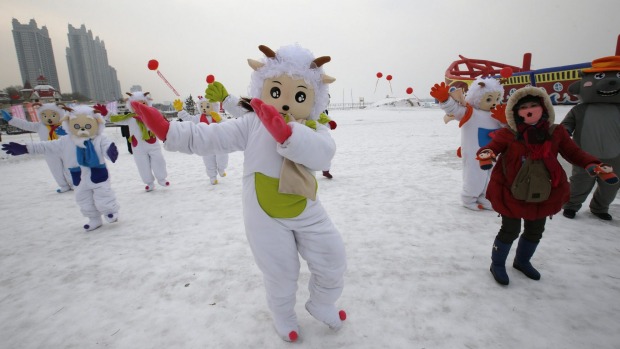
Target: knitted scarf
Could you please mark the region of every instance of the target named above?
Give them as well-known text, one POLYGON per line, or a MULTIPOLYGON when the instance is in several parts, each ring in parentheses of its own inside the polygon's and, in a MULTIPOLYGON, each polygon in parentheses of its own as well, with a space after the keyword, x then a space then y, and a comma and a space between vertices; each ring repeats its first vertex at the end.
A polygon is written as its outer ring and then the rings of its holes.
POLYGON ((84 140, 84 148, 80 147, 76 147, 76 151, 77 159, 79 165, 92 168, 99 166, 99 159, 92 142, 90 139, 84 140))
POLYGON ((563 170, 560 164, 557 160, 557 155, 553 154, 551 150, 551 136, 549 133, 549 122, 546 120, 542 120, 534 125, 530 125, 523 123, 519 123, 517 126, 518 131, 525 141, 531 159, 536 160, 542 159, 551 177, 552 187, 556 187, 560 184, 561 175, 563 170))
POLYGON ((46 126, 48 130, 48 140, 54 140, 58 139, 58 137, 55 131, 60 125, 46 125, 46 126))

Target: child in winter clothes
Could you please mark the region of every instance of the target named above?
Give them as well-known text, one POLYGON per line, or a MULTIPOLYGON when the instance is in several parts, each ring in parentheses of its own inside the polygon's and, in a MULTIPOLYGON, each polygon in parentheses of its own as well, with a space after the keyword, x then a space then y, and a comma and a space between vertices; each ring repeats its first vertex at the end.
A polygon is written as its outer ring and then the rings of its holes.
POLYGON ((492 172, 486 195, 493 207, 502 217, 502 224, 493 244, 490 270, 497 282, 503 285, 508 285, 509 281, 505 266, 505 262, 513 241, 519 237, 522 219, 524 223, 524 230, 519 240, 513 266, 531 279, 540 280, 540 274, 532 265, 530 261, 542 237, 547 216, 555 215, 569 199, 569 184, 565 173, 557 158, 558 153, 571 163, 586 169, 594 175, 602 175, 599 160, 580 149, 571 138, 563 126, 553 124, 555 116, 552 103, 545 91, 536 87, 525 87, 516 91, 509 99, 506 106, 506 119, 509 126, 498 131, 488 145, 477 150, 479 158, 488 159, 500 154, 492 172), (542 160, 550 175, 551 189, 547 199, 539 202, 528 202, 514 198, 511 188, 516 177, 527 156, 534 160, 542 160))
POLYGON ((298 340, 299 327, 295 311, 297 284, 300 268, 299 254, 306 260, 311 274, 308 287, 311 295, 304 306, 310 314, 333 330, 340 329, 347 315, 335 305, 343 290, 346 259, 343 240, 317 196, 317 181, 313 171, 327 168, 335 152, 335 144, 326 127, 315 122, 328 103, 328 84, 336 80, 323 73, 322 65, 331 59, 326 56, 315 58, 311 52, 296 45, 282 47, 276 53, 262 44, 259 48, 267 57, 262 61, 247 60, 254 71, 250 88, 252 111, 239 118, 220 124, 205 125, 182 122, 167 123, 158 111, 134 102, 134 106, 143 117, 145 122, 165 144, 166 149, 203 155, 244 150, 243 212, 247 237, 257 265, 263 273, 268 305, 272 314, 277 334, 285 341, 298 340))
MULTIPOLYGON (((41 141, 45 141, 54 140, 67 134, 65 130, 60 126, 65 115, 64 104, 47 103, 43 104, 37 103, 32 104, 36 109, 40 122, 31 122, 18 118, 14 118, 2 109, 2 117, 12 126, 28 131, 37 132, 41 141)), ((66 154, 49 153, 44 156, 51 173, 59 187, 56 191, 59 193, 63 193, 73 189, 73 185, 71 181, 71 177, 66 164, 73 155, 72 153, 66 154)))
POLYGON ((147 192, 152 191, 155 187, 154 181, 156 180, 163 187, 171 185, 167 179, 167 174, 166 163, 161 148, 161 144, 150 130, 143 123, 140 115, 134 112, 131 102, 136 101, 146 105, 151 105, 151 99, 148 92, 137 91, 132 93, 127 93, 129 96, 126 106, 128 113, 121 115, 112 115, 109 121, 121 125, 128 125, 131 134, 132 148, 134 160, 137 166, 139 174, 143 182, 146 184, 145 189, 147 192))
POLYGON ((104 135, 105 123, 98 111, 88 106, 78 106, 73 109, 67 108, 68 112, 62 123, 64 129, 69 130, 70 134, 57 140, 47 141, 25 145, 13 142, 2 145, 2 149, 8 154, 16 156, 28 153, 33 154, 61 154, 70 152, 74 155, 67 164, 75 187, 75 199, 82 213, 89 221, 83 227, 87 232, 99 228, 102 224, 102 214, 109 223, 117 222, 119 206, 111 186, 109 176, 104 157, 115 163, 118 156, 118 151, 114 143, 104 135))
MULTIPOLYGON (((199 97, 199 108, 202 114, 190 115, 187 111, 183 110, 178 112, 178 117, 182 120, 197 123, 203 123, 207 125, 215 123, 219 123, 223 121, 222 117, 215 111, 219 109, 219 103, 210 103, 207 99, 199 97)), ((212 185, 218 184, 217 174, 221 177, 225 177, 229 158, 228 153, 221 153, 223 154, 208 155, 202 156, 206 169, 206 171, 212 185)))

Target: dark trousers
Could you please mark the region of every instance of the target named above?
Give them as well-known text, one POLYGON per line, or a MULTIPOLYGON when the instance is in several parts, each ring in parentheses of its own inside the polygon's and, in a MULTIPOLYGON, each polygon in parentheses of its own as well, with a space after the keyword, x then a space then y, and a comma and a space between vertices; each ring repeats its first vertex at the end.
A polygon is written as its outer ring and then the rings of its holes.
MULTIPOLYGON (((496 237, 503 243, 510 244, 519 237, 521 229, 521 218, 513 218, 502 216, 502 225, 496 237)), ((522 237, 527 240, 532 242, 537 243, 541 240, 546 221, 546 216, 545 218, 534 220, 524 220, 524 229, 522 237)))

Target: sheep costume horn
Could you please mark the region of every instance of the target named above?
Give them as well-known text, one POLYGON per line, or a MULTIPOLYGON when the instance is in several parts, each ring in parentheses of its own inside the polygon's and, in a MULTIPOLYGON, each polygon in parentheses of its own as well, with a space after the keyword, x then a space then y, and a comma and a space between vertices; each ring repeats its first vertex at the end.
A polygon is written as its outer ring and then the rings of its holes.
POLYGON ((254 71, 251 77, 251 81, 249 93, 252 98, 260 98, 265 79, 271 78, 282 75, 287 75, 297 79, 302 79, 314 88, 315 100, 308 119, 314 120, 318 120, 319 115, 326 109, 329 103, 329 90, 328 85, 334 82, 336 79, 324 73, 322 66, 332 59, 328 56, 323 56, 315 58, 310 51, 298 45, 293 45, 283 46, 275 52, 265 45, 260 45, 258 48, 265 56, 262 61, 248 59, 248 64, 254 71))

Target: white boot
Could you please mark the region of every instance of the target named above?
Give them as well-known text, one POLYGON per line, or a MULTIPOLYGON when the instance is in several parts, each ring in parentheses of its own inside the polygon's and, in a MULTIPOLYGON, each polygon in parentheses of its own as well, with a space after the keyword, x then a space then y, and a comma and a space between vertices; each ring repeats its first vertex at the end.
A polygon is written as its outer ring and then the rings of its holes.
POLYGON ((346 318, 346 313, 342 310, 338 311, 334 305, 318 304, 308 300, 305 305, 306 310, 316 319, 328 325, 331 330, 338 331, 343 326, 343 322, 346 318))
POLYGON ((84 229, 87 231, 91 231, 96 229, 100 227, 103 224, 101 216, 98 216, 94 217, 89 217, 89 219, 88 223, 84 225, 84 229))

